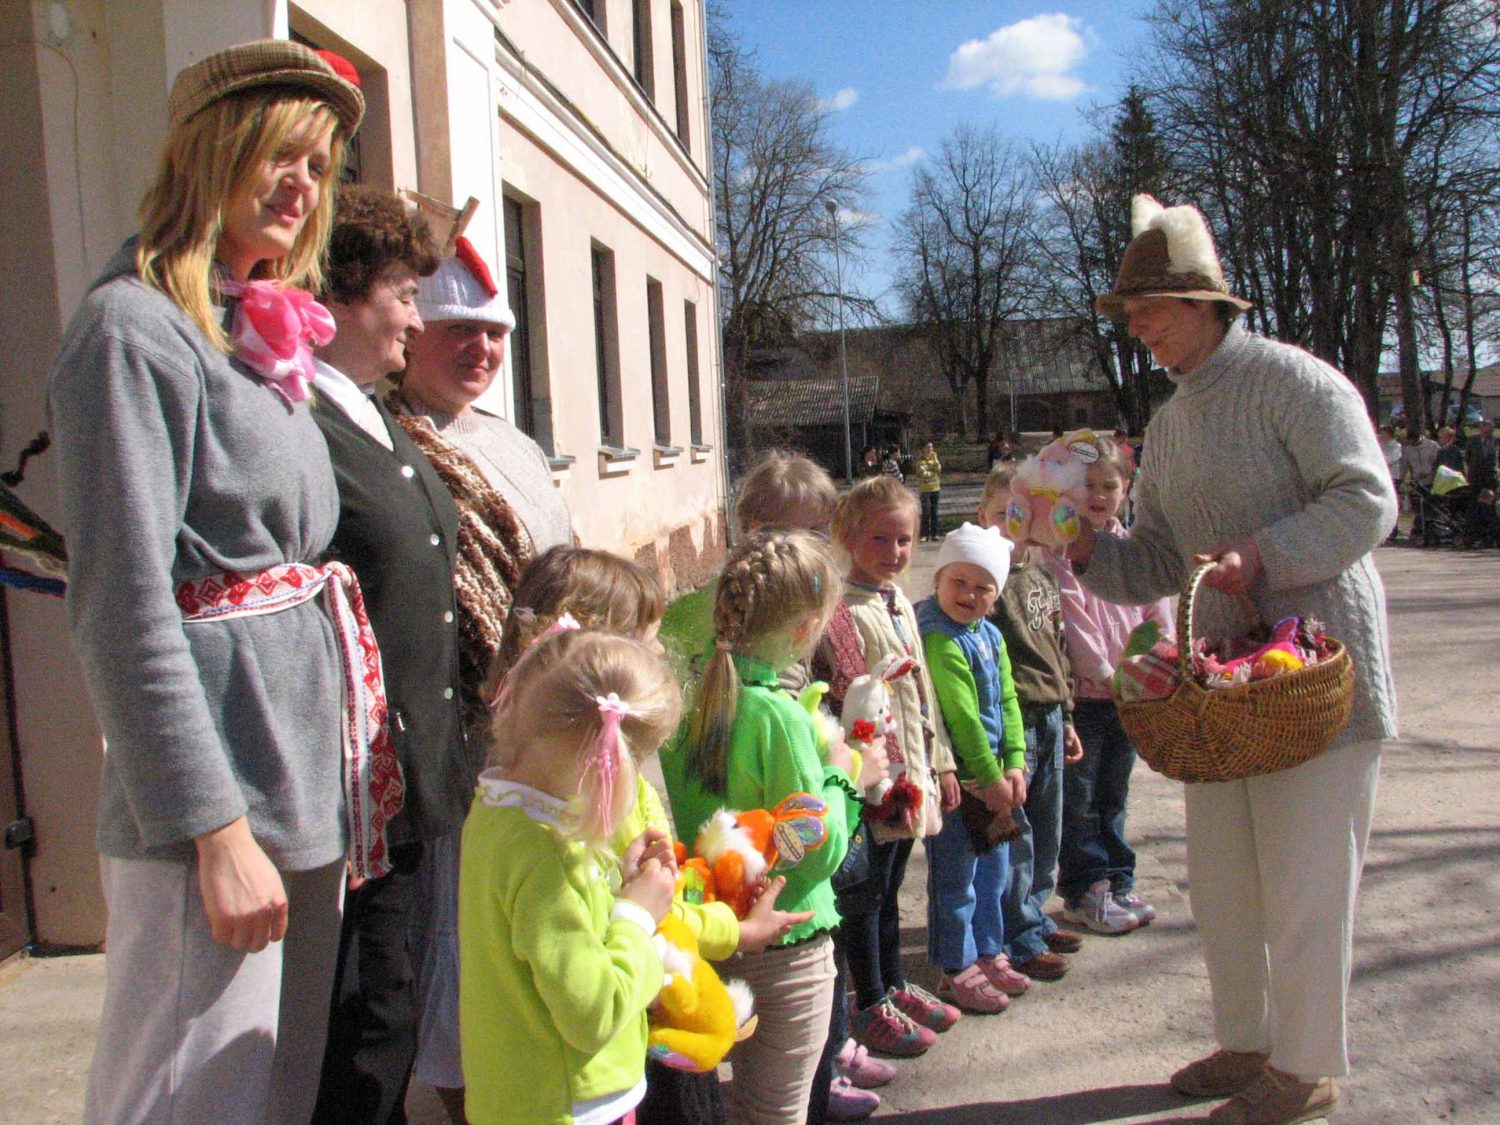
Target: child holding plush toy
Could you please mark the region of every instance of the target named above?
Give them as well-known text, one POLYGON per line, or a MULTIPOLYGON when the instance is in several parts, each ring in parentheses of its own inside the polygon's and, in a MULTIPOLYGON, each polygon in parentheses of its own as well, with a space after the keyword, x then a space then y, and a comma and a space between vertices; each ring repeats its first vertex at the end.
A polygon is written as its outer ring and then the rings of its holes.
POLYGON ((764 952, 736 956, 729 971, 748 982, 755 995, 758 1023, 755 1035, 736 1045, 730 1056, 735 1074, 729 1097, 735 1121, 796 1123, 804 1118, 827 1035, 834 988, 831 932, 840 923, 829 879, 843 859, 848 840, 848 807, 855 791, 848 748, 839 740, 828 741, 808 710, 780 687, 777 673, 811 651, 839 597, 841 582, 834 562, 819 539, 806 532, 761 531, 744 541, 728 559, 715 590, 712 645, 684 739, 660 755, 675 821, 684 836, 694 835, 721 810, 772 810, 793 794, 807 794, 824 802, 822 844, 808 850, 786 874, 783 905, 813 913, 764 952))
MULTIPOLYGON (((1073 683, 1075 724, 1084 748, 1084 758, 1065 771, 1058 890, 1065 902, 1064 919, 1098 933, 1123 934, 1155 919, 1155 908, 1134 893, 1135 855, 1123 836, 1129 783, 1136 752, 1117 715, 1111 685, 1132 630, 1146 620, 1157 621, 1163 639, 1170 640, 1174 631, 1170 603, 1166 598, 1143 606, 1123 606, 1108 602, 1082 586, 1064 554, 1050 552, 1044 557, 1060 583, 1073 683)), ((1128 495, 1134 469, 1131 451, 1109 438, 1071 434, 1073 452, 1084 464, 1087 496, 1082 514, 1095 530, 1125 536, 1118 515, 1128 495)))
MULTIPOLYGON (((946 537, 938 554, 934 594, 916 605, 927 660, 968 800, 982 802, 984 811, 1011 821, 1011 809, 1024 801, 1025 744, 1020 710, 1002 634, 986 616, 1005 584, 1010 568, 1011 544, 995 529, 966 523, 946 537)), ((1008 846, 986 824, 983 839, 975 840, 966 816, 948 816, 940 833, 929 840, 928 962, 944 971, 937 995, 969 1013, 998 1013, 1029 988, 1029 978, 1012 968, 1004 951, 1003 898, 1009 873, 1008 846)))
POLYGON ((652 935, 671 909, 677 873, 668 841, 642 837, 622 875, 605 847, 634 801, 637 764, 670 734, 682 709, 679 690, 664 663, 640 643, 604 634, 570 629, 544 637, 527 650, 507 678, 493 719, 498 736, 463 832, 459 898, 461 977, 460 1011, 467 1119, 477 1124, 530 1121, 611 1123, 631 1113, 643 1096, 649 1008, 663 988, 663 962, 652 935))
POLYGON ((813 672, 830 683, 829 703, 838 711, 844 704, 844 691, 856 676, 900 660, 901 674, 886 678, 894 729, 885 739, 894 788, 878 806, 866 808, 864 816, 873 833, 869 847, 870 879, 839 897, 844 923, 837 936, 848 965, 855 995, 851 1023, 854 1037, 872 1051, 904 1058, 923 1054, 961 1016, 958 1010, 905 979, 900 962, 899 892, 915 839, 937 834, 945 812, 958 808, 960 793, 947 736, 923 656, 915 610, 895 581, 907 568, 918 529, 918 506, 911 492, 893 478, 882 476, 863 480, 842 497, 833 517, 833 538, 851 559, 845 596, 846 628, 836 620, 818 647, 813 672))

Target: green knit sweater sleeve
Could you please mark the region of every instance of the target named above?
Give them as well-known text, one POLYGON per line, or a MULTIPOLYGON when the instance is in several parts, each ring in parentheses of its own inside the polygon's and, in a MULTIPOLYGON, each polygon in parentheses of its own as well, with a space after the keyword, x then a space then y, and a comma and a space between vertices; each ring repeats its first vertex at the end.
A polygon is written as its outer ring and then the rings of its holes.
POLYGON ((979 715, 977 688, 971 668, 961 649, 952 638, 942 632, 932 632, 923 637, 924 652, 950 740, 960 762, 959 773, 962 778, 987 785, 1002 779, 1000 765, 995 757, 979 715))
POLYGON ((1015 687, 1008 650, 1002 638, 998 647, 998 664, 1002 692, 1003 748, 1003 770, 1025 769, 1025 743, 1024 728, 1018 694, 1015 687))

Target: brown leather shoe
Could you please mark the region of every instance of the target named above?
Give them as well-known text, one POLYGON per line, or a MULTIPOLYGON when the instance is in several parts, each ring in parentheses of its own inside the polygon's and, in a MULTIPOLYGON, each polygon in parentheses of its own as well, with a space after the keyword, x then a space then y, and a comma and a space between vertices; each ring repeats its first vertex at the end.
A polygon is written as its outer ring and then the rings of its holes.
POLYGON ((1234 1095, 1247 1088, 1259 1078, 1267 1066, 1268 1055, 1257 1052, 1241 1052, 1219 1049, 1209 1056, 1186 1065, 1171 1076, 1170 1085, 1179 1093, 1190 1097, 1207 1098, 1234 1095))
POLYGON ((1253 1083, 1211 1113, 1207 1119, 1208 1125, 1295 1125, 1331 1114, 1339 1107, 1339 1090, 1334 1078, 1322 1078, 1307 1082, 1267 1064, 1253 1083))
POLYGON ((1011 967, 1036 981, 1055 981, 1061 979, 1070 968, 1070 960, 1066 956, 1050 951, 1045 951, 1025 962, 1013 962, 1011 967))
POLYGON ((1081 948, 1082 938, 1079 934, 1069 930, 1060 929, 1052 933, 1048 934, 1044 940, 1049 949, 1056 953, 1063 954, 1070 954, 1075 953, 1081 948))

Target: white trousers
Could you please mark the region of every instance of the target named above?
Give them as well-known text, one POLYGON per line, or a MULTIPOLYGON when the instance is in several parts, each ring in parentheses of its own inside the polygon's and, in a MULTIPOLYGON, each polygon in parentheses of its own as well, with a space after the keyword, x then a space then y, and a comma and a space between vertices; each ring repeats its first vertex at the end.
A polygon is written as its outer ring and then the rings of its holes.
POLYGON ((101 858, 101 869, 107 908, 105 999, 83 1116, 88 1125, 244 1123, 248 1125, 306 1125, 317 1096, 340 927, 345 865, 342 861, 306 872, 281 872, 289 903, 288 935, 259 953, 239 953, 212 939, 194 863, 101 858))
POLYGON ((1381 742, 1367 742, 1337 747, 1299 767, 1237 782, 1186 785, 1187 850, 1191 905, 1203 941, 1212 994, 1216 1040, 1228 1050, 1269 1052, 1273 1066, 1306 1079, 1347 1074, 1347 1005, 1356 899, 1375 802, 1381 742))

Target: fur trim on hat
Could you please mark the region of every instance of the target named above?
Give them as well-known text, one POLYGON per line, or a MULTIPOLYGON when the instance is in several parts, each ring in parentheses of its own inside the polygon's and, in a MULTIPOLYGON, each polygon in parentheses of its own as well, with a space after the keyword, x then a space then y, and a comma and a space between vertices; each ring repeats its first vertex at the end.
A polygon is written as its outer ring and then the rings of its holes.
POLYGON ((1149 229, 1159 229, 1166 235, 1168 250, 1168 269, 1174 273, 1193 273, 1223 284, 1223 276, 1214 242, 1201 212, 1189 204, 1166 208, 1148 194, 1138 194, 1132 198, 1132 236, 1138 235, 1149 229))

